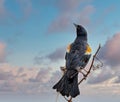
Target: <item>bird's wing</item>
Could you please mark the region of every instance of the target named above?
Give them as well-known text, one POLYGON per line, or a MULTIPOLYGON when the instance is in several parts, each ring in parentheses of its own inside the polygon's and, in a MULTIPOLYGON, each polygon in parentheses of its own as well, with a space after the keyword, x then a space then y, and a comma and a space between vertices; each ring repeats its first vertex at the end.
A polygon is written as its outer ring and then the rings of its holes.
POLYGON ((79 63, 79 67, 84 68, 87 64, 91 56, 92 49, 91 48, 88 44, 87 44, 85 52, 80 58, 79 63))
POLYGON ((77 50, 79 49, 73 50, 75 51, 66 52, 66 57, 65 55, 66 63, 66 68, 69 69, 75 69, 76 67, 80 67, 84 68, 87 64, 91 56, 91 49, 89 45, 87 43, 86 49, 85 50, 81 49, 77 50))
POLYGON ((84 54, 81 58, 79 62, 79 66, 80 68, 84 68, 87 64, 91 56, 91 54, 84 54))

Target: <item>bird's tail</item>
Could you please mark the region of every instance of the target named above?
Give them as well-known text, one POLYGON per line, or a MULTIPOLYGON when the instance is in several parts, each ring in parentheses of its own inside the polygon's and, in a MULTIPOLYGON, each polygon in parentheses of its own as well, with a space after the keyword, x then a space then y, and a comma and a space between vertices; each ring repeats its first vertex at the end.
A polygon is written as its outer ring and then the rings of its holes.
POLYGON ((53 89, 56 89, 57 92, 59 92, 64 96, 70 97, 68 96, 70 96, 74 98, 75 97, 80 94, 78 86, 78 72, 75 70, 68 70, 58 82, 58 83, 53 86, 53 89))

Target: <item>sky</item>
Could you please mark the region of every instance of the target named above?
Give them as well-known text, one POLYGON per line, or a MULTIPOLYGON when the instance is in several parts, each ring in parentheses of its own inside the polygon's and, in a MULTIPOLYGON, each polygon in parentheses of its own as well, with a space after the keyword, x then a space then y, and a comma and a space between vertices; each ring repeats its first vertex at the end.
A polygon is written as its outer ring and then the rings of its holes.
MULTIPOLYGON (((98 55, 104 65, 103 67, 95 71, 92 71, 87 80, 83 82, 80 86, 81 95, 74 99, 74 102, 80 101, 83 102, 96 102, 96 99, 99 99, 98 102, 104 101, 115 102, 120 101, 119 94, 120 96, 120 53, 120 22, 119 20, 120 16, 119 7, 120 1, 118 0, 106 0, 102 1, 98 0, 0 0, 0 99, 3 102, 18 102, 20 101, 31 102, 32 100, 48 102, 46 101, 54 102, 56 98, 56 91, 52 90, 52 86, 59 80, 62 74, 59 68, 60 66, 64 66, 65 62, 64 58, 67 45, 73 42, 76 36, 76 31, 73 23, 82 25, 86 28, 88 35, 88 42, 92 49, 92 54, 94 54, 99 44, 101 44, 102 47, 98 55)), ((66 101, 60 96, 59 99, 60 102, 66 101)))

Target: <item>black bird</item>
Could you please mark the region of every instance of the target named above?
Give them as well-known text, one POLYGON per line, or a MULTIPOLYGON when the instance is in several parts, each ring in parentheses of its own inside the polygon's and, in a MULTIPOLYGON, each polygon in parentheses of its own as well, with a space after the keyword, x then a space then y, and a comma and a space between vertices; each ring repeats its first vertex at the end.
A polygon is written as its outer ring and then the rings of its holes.
POLYGON ((70 96, 74 98, 75 97, 80 94, 79 88, 78 85, 78 73, 80 72, 84 75, 81 70, 84 69, 88 62, 91 56, 91 49, 88 43, 87 42, 87 32, 84 27, 80 25, 74 24, 76 28, 76 32, 77 36, 74 42, 69 45, 68 45, 65 57, 66 63, 66 70, 64 74, 60 80, 59 79, 58 83, 53 86, 53 89, 56 89, 56 91, 61 93, 64 96, 70 97, 68 96, 70 96))

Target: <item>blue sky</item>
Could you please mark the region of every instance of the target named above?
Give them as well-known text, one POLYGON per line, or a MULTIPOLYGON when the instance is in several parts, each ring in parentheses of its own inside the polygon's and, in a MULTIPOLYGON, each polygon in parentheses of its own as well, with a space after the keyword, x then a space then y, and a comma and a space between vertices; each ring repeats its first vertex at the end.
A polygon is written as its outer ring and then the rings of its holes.
POLYGON ((89 41, 92 46, 93 47, 99 43, 104 44, 106 40, 107 39, 115 33, 119 29, 115 27, 114 28, 115 23, 118 23, 119 17, 120 17, 118 9, 119 9, 119 2, 118 0, 114 1, 115 2, 106 0, 103 2, 91 0, 85 1, 79 5, 74 5, 78 7, 74 7, 74 6, 63 8, 67 10, 65 11, 61 10, 61 8, 55 0, 53 0, 49 3, 47 0, 45 1, 38 1, 40 0, 32 1, 28 1, 30 0, 24 1, 25 0, 20 1, 14 0, 10 1, 6 0, 5 2, 4 0, 4 10, 5 14, 1 15, 1 22, 4 23, 0 25, 1 27, 0 33, 1 37, 0 40, 7 44, 7 52, 11 52, 13 53, 9 56, 8 61, 13 64, 21 66, 31 66, 33 63, 34 56, 37 56, 38 53, 43 52, 45 52, 40 55, 50 53, 56 49, 60 47, 65 46, 73 41, 75 37, 75 29, 72 23, 74 22, 80 24, 81 22, 85 25, 88 31, 89 41), (59 21, 65 20, 64 19, 65 13, 72 17, 68 17, 67 21, 70 23, 65 25, 64 29, 62 29, 62 25, 59 21), (84 20, 82 16, 83 22, 82 22, 81 18, 77 17, 73 17, 75 13, 78 17, 81 11, 86 17, 84 20), (52 26, 54 27, 56 25, 53 23, 58 23, 56 28, 52 31, 48 31, 53 29, 52 26), (84 8, 86 9, 87 7, 91 9, 91 11, 85 11, 84 8), (88 16, 83 12, 89 12, 88 16), (104 31, 110 28, 111 30, 107 32, 108 31, 104 31), (85 24, 85 20, 90 20, 86 23, 85 24), (66 9, 71 9, 71 11, 70 11, 66 9), (94 37, 94 42, 93 39, 93 35, 94 37), (99 40, 99 42, 95 42, 99 40), (58 5, 59 7, 55 6, 58 5))
MULTIPOLYGON (((46 87, 50 91, 53 84, 57 79, 53 78, 56 77, 59 79, 60 74, 59 67, 64 65, 64 58, 66 47, 69 43, 73 42, 76 36, 75 32, 75 28, 73 24, 74 23, 80 24, 84 26, 87 30, 88 34, 88 41, 92 48, 94 53, 99 43, 102 45, 102 49, 100 53, 100 57, 104 64, 104 70, 100 69, 99 71, 92 74, 85 85, 88 88, 84 87, 82 88, 86 90, 90 90, 90 93, 83 92, 83 97, 88 94, 96 96, 96 92, 94 95, 94 88, 99 88, 100 94, 104 94, 108 97, 114 94, 115 96, 120 95, 120 90, 116 91, 120 85, 119 66, 120 66, 119 62, 120 58, 119 53, 120 49, 119 47, 120 41, 119 43, 120 35, 120 22, 119 20, 120 16, 119 7, 120 1, 118 0, 106 0, 102 1, 98 0, 0 0, 0 72, 0 86, 1 94, 6 94, 10 93, 19 94, 23 93, 26 94, 34 94, 49 93, 43 85, 49 84, 51 85, 46 87), (104 86, 108 85, 108 88, 104 87, 104 86), (111 90, 108 89, 111 88, 111 90)), ((109 102, 113 102, 111 99, 109 102)))

